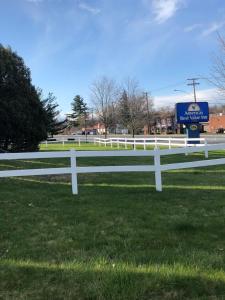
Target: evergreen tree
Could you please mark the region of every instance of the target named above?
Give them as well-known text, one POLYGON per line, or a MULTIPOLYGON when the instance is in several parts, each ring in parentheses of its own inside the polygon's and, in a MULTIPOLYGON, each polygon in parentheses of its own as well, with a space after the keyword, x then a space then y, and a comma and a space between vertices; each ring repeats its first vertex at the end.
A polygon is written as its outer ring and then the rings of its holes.
POLYGON ((88 110, 87 105, 84 101, 84 100, 80 95, 76 95, 73 100, 72 105, 71 103, 72 107, 72 110, 74 118, 80 117, 81 116, 88 112, 86 111, 88 110))
POLYGON ((46 112, 40 99, 37 91, 33 85, 32 86, 30 71, 25 65, 23 59, 14 52, 10 48, 6 48, 0 45, 0 151, 7 151, 15 152, 22 151, 34 151, 38 149, 39 143, 47 137, 46 122, 47 119, 46 112))
POLYGON ((129 101, 128 96, 126 91, 124 90, 120 99, 119 104, 119 111, 120 121, 122 125, 126 128, 129 126, 130 118, 130 114, 129 101))
POLYGON ((84 101, 84 100, 80 95, 76 95, 74 98, 72 104, 71 102, 72 110, 72 115, 71 115, 73 126, 79 126, 83 124, 84 123, 86 130, 86 121, 88 110, 87 105, 84 101))
POLYGON ((47 133, 52 136, 61 133, 66 127, 66 120, 60 120, 60 112, 58 108, 58 105, 56 101, 56 97, 51 93, 49 93, 47 98, 43 100, 42 99, 42 103, 46 112, 46 116, 47 118, 46 122, 47 126, 47 133))

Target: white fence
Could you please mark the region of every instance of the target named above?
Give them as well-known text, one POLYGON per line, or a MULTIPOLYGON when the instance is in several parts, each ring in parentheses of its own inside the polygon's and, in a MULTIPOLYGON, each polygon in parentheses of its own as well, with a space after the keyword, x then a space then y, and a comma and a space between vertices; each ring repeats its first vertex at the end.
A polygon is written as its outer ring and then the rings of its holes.
POLYGON ((85 142, 92 143, 105 146, 109 145, 113 149, 113 145, 117 145, 118 149, 122 148, 127 149, 130 144, 135 151, 137 146, 141 146, 145 151, 148 146, 152 146, 156 147, 165 146, 170 149, 173 147, 183 147, 200 146, 207 145, 207 140, 204 138, 162 138, 158 137, 142 138, 126 138, 122 137, 103 139, 105 138, 83 137, 76 137, 67 139, 48 140, 41 143, 47 147, 51 144, 62 144, 63 147, 70 144, 77 144, 81 147, 81 143, 85 142), (200 144, 195 144, 194 142, 198 142, 200 144))
POLYGON ((137 146, 142 146, 145 151, 148 145, 149 146, 153 146, 155 147, 166 146, 170 149, 173 147, 183 147, 200 146, 207 145, 207 140, 204 138, 172 138, 174 137, 168 138, 161 138, 157 137, 143 138, 121 138, 117 137, 119 138, 110 138, 106 139, 100 138, 95 138, 94 141, 95 144, 107 146, 108 145, 110 145, 112 149, 114 144, 115 145, 116 143, 118 150, 121 146, 127 149, 128 145, 132 145, 135 151, 137 146), (198 142, 197 144, 194 142, 198 142))
POLYGON ((79 144, 77 145, 81 146, 81 143, 85 143, 86 142, 90 143, 94 143, 94 138, 92 137, 87 137, 87 138, 84 136, 73 136, 75 137, 67 138, 68 139, 63 138, 59 139, 57 138, 49 139, 40 143, 45 146, 47 149, 49 145, 54 144, 60 144, 64 147, 65 145, 74 144, 79 144))
POLYGON ((66 174, 71 174, 72 184, 72 190, 73 194, 78 194, 77 174, 85 173, 130 172, 155 172, 155 183, 157 191, 162 191, 162 177, 161 175, 162 171, 209 166, 220 165, 225 164, 225 158, 190 162, 167 164, 162 165, 160 160, 161 156, 175 154, 200 152, 204 151, 206 156, 208 157, 208 151, 221 150, 225 150, 225 144, 218 144, 216 145, 211 145, 194 148, 196 147, 179 148, 160 150, 161 149, 149 150, 144 150, 134 151, 126 150, 116 151, 118 150, 110 151, 77 151, 73 150, 60 152, 48 152, 26 153, 22 153, 0 154, 0 160, 40 159, 41 158, 70 158, 70 167, 62 168, 31 169, 25 170, 12 170, 0 171, 0 177, 30 176, 41 175, 66 174), (78 167, 77 164, 77 158, 82 157, 123 157, 143 156, 148 157, 154 157, 154 165, 142 165, 120 166, 100 166, 78 167))

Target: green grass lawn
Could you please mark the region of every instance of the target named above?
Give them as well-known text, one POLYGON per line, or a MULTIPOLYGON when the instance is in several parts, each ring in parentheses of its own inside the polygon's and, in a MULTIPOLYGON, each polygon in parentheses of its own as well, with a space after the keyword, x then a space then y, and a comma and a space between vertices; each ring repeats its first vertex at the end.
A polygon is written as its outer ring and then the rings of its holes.
MULTIPOLYGON (((105 150, 118 149, 118 148, 117 144, 112 144, 112 149, 110 144, 106 144, 106 148, 104 144, 96 144, 96 145, 93 143, 81 143, 81 146, 79 146, 78 142, 65 142, 64 147, 62 143, 51 143, 49 142, 47 146, 45 144, 41 144, 41 150, 45 151, 60 150, 69 150, 72 148, 74 148, 78 150, 80 149, 97 150, 105 150)), ((119 146, 120 151, 121 150, 125 150, 125 145, 121 144, 119 146)), ((139 145, 136 145, 137 150, 138 149, 142 149, 143 151, 143 146, 139 145)), ((133 148, 133 146, 128 144, 127 147, 128 150, 133 148)), ((154 149, 152 148, 154 147, 150 146, 145 147, 148 149, 154 149)))
MULTIPOLYGON (((113 299, 117 300, 150 299, 225 299, 225 166, 212 167, 163 172, 163 193, 155 192, 154 173, 140 173, 84 174, 78 176, 79 196, 72 196, 70 176, 52 176, 0 179, 0 299, 90 299, 113 299)), ((40 159, 24 161, 0 161, 0 169, 39 168, 69 166, 69 159, 40 159)), ((78 165, 116 165, 152 163, 152 158, 145 157, 117 158, 83 158, 78 160, 78 165)), ((197 153, 188 156, 176 155, 161 158, 163 163, 199 160, 204 158, 203 154, 197 153)), ((92 150, 105 148, 92 145, 76 145, 75 149, 92 150)), ((224 151, 210 153, 209 158, 217 158, 224 157, 224 151)), ((70 148, 54 145, 49 150, 65 150, 70 148)))

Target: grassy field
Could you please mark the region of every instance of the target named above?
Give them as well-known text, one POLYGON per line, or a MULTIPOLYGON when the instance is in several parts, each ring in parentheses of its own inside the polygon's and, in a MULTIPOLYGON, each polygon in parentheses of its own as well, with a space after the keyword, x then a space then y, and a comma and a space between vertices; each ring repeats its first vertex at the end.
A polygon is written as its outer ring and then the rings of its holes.
MULTIPOLYGON (((96 300, 171 299, 225 299, 225 166, 172 171, 163 173, 163 193, 155 192, 154 173, 87 174, 79 176, 79 196, 72 196, 69 176, 26 177, 27 178, 0 179, 0 299, 76 299, 96 300)), ((26 161, 0 161, 0 170, 11 169, 69 166, 69 160, 65 159, 38 160, 26 161)), ((97 158, 79 159, 78 165, 110 165, 141 164, 152 163, 152 158, 97 158)), ((199 160, 204 158, 203 154, 177 155, 162 158, 163 163, 170 162, 199 160)), ((93 145, 76 146, 75 149, 104 149, 93 145)), ((215 158, 224 157, 225 152, 212 152, 208 157, 215 158)), ((63 150, 62 146, 54 145, 46 150, 63 150)))

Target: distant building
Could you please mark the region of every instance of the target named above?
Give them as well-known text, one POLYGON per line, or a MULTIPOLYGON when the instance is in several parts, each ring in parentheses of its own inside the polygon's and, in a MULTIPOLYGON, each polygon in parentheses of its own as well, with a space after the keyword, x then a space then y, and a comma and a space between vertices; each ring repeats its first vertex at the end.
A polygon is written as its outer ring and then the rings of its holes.
MULTIPOLYGON (((178 132, 178 127, 175 120, 175 116, 173 115, 164 116, 156 115, 152 121, 151 119, 150 126, 150 134, 174 134, 178 132)), ((147 135, 148 133, 148 125, 145 125, 144 128, 144 135, 147 135)))
MULTIPOLYGON (((103 124, 97 123, 92 126, 89 126, 86 128, 87 134, 104 134, 105 132, 105 128, 103 124)), ((83 126, 82 131, 83 132, 85 132, 85 128, 83 126)))
POLYGON ((207 125, 205 125, 205 131, 209 133, 223 133, 224 130, 225 132, 225 114, 221 113, 216 113, 218 114, 210 114, 209 121, 207 125))

